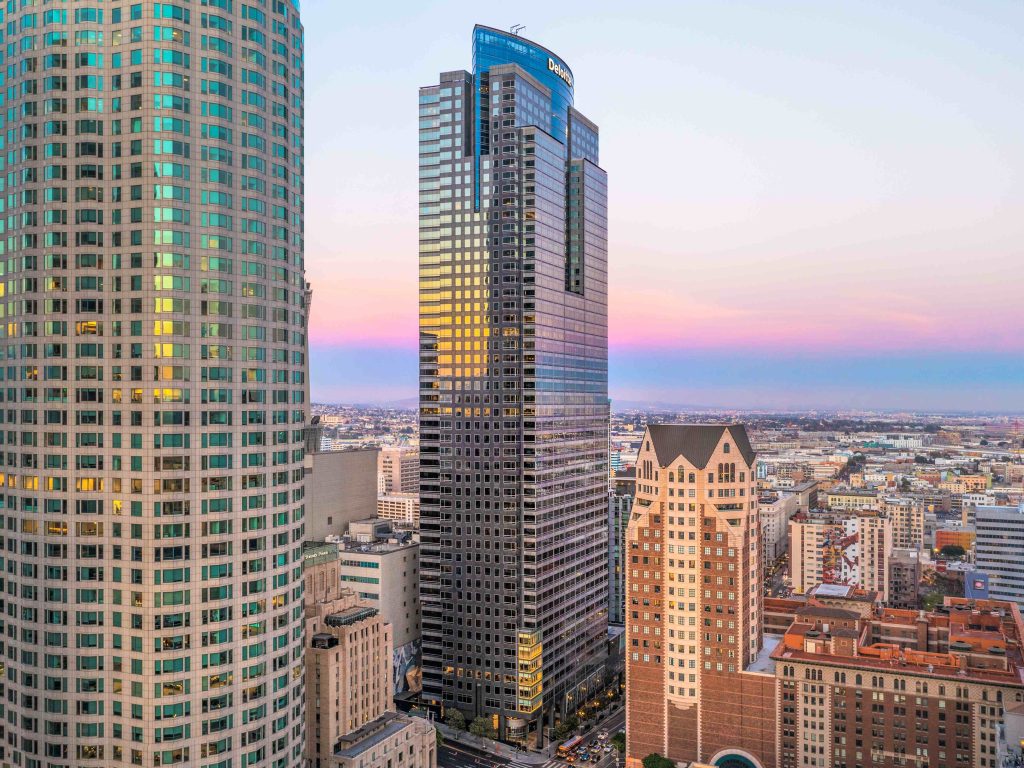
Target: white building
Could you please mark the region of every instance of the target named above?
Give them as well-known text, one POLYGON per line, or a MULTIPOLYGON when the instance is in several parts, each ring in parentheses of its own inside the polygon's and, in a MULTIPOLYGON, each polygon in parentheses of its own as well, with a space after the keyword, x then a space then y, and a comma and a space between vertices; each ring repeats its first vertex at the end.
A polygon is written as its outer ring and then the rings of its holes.
POLYGON ((788 551, 788 541, 789 521, 800 509, 800 499, 798 495, 792 494, 784 496, 780 496, 774 501, 760 503, 762 530, 762 550, 765 568, 770 565, 788 551))
POLYGON ((976 569, 989 575, 989 591, 992 599, 1012 601, 1024 608, 1024 503, 1018 506, 990 506, 984 505, 975 507, 976 540, 975 545, 976 569))

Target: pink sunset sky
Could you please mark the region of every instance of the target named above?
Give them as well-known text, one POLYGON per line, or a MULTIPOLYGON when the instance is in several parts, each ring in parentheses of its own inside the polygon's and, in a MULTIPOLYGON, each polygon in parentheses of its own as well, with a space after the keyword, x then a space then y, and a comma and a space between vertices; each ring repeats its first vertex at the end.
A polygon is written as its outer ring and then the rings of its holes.
POLYGON ((601 164, 609 172, 611 396, 744 405, 858 403, 885 407, 1024 408, 1024 146, 1023 65, 1014 31, 1024 24, 1021 4, 889 3, 674 3, 588 4, 586 15, 570 4, 524 2, 516 18, 479 18, 479 3, 447 2, 410 6, 399 21, 383 4, 340 4, 313 0, 302 6, 307 33, 307 269, 314 291, 311 335, 314 398, 346 400, 410 396, 416 392, 416 89, 442 71, 470 66, 471 25, 527 23, 523 34, 556 51, 574 68, 577 106, 601 126, 601 164), (739 364, 756 360, 743 387, 700 372, 711 360, 739 364), (805 395, 786 369, 795 358, 808 370, 835 372, 805 395), (883 373, 843 379, 844 359, 883 373))

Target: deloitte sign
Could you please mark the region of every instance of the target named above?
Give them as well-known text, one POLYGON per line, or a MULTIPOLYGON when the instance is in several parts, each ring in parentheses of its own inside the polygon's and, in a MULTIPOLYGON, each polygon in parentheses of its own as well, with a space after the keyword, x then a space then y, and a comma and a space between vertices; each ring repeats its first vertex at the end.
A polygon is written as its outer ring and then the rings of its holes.
POLYGON ((554 58, 548 57, 548 69, 572 87, 573 83, 571 72, 553 59, 554 58))

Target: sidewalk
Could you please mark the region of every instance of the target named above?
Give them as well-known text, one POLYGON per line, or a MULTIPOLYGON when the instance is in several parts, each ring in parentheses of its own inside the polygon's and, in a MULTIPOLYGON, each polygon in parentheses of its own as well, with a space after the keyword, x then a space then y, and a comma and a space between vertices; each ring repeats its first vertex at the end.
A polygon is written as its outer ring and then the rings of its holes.
POLYGON ((528 751, 486 738, 477 736, 466 731, 458 730, 438 721, 432 721, 434 725, 442 735, 446 741, 495 755, 522 765, 542 765, 550 759, 550 755, 528 751))

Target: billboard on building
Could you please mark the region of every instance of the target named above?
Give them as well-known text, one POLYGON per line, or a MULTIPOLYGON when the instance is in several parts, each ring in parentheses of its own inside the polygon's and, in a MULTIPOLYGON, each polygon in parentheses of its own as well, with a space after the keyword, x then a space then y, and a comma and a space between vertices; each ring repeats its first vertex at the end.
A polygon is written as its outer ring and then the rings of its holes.
POLYGON ((989 599, 989 577, 987 573, 976 571, 971 571, 966 574, 965 583, 965 597, 969 599, 989 599))

